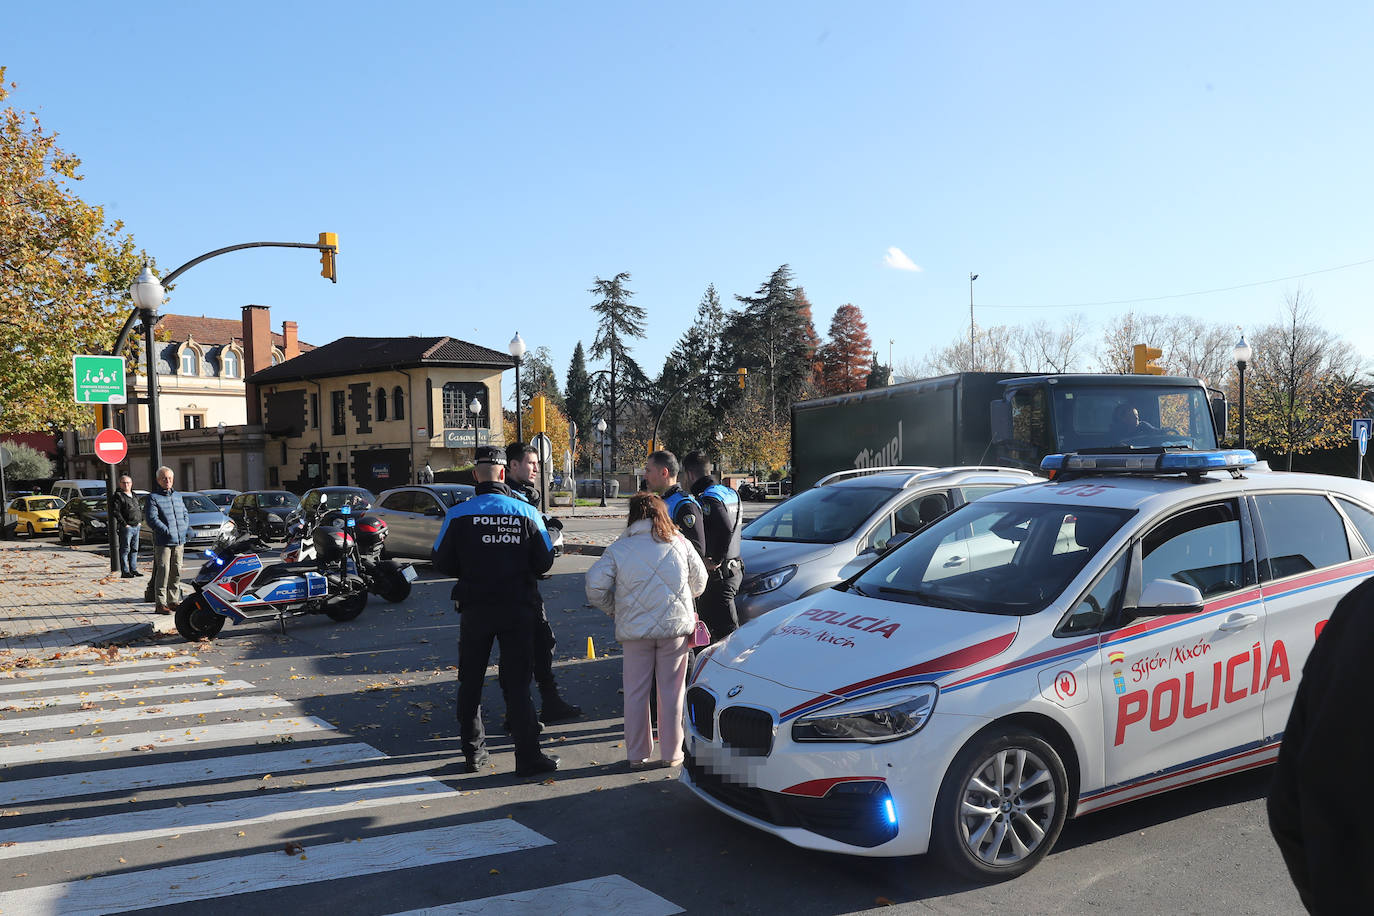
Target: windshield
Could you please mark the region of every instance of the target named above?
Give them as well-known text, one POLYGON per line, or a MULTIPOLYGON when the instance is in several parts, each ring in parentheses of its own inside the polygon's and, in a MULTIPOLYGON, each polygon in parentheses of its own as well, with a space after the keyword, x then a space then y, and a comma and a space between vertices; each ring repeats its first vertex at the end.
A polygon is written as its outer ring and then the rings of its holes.
POLYGON ((1053 385, 1051 394, 1059 451, 1126 447, 1135 448, 1166 448, 1213 449, 1217 447, 1210 409, 1204 390, 1194 387, 1149 387, 1124 385, 1071 388, 1053 385))
POLYGON ((228 492, 218 492, 220 493, 203 494, 214 503, 218 507, 223 508, 228 506, 233 501, 235 494, 228 492))
POLYGON ((86 485, 79 488, 80 494, 84 497, 99 496, 103 497, 105 493, 105 487, 102 485, 86 485))
POLYGON ((288 492, 265 492, 258 495, 258 503, 261 508, 283 508, 292 509, 299 506, 299 500, 292 494, 288 492))
POLYGON ((210 499, 202 494, 196 493, 183 493, 182 496, 185 507, 188 512, 210 512, 219 513, 219 508, 210 499))
POLYGON ((1017 616, 1033 614, 1048 606, 1134 513, 1130 510, 1024 503, 997 503, 984 500, 968 505, 937 522, 864 571, 850 586, 866 596, 957 610, 1017 616))
POLYGON ((745 539, 813 543, 837 543, 849 537, 872 516, 876 509, 885 503, 897 491, 882 487, 827 486, 810 489, 775 507, 743 529, 742 535, 745 539))
POLYGON ((27 503, 27 509, 30 511, 36 511, 56 509, 61 509, 62 503, 59 499, 51 497, 45 498, 30 498, 27 503))

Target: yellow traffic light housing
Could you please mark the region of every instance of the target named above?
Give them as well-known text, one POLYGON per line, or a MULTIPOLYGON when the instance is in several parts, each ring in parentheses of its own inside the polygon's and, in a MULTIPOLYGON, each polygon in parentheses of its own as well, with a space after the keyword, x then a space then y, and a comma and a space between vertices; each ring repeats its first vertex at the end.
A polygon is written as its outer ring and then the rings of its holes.
POLYGON ((1163 357, 1161 348, 1152 347, 1142 344, 1138 344, 1133 347, 1133 372, 1136 374, 1165 375, 1165 369, 1154 364, 1154 360, 1163 357))
POLYGON ((337 282, 336 268, 337 234, 332 232, 320 232, 318 241, 321 255, 321 276, 331 280, 331 282, 337 282))
POLYGON ((530 398, 529 409, 531 415, 530 427, 533 434, 547 433, 547 398, 541 394, 530 398))
POLYGON ((737 368, 738 384, 740 389, 742 390, 746 388, 746 384, 748 369, 744 367, 737 368))

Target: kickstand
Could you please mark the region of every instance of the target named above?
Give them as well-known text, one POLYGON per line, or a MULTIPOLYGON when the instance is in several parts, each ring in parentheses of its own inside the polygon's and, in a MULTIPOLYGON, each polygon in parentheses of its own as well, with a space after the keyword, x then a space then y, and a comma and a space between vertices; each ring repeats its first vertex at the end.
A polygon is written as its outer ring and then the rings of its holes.
POLYGON ((286 636, 285 615, 279 612, 279 626, 281 635, 286 636))

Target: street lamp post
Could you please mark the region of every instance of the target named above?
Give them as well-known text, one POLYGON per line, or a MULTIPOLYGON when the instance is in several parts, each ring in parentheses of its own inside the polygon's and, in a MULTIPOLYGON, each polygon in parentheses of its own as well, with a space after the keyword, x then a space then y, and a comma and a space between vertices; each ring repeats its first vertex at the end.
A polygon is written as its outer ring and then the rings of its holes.
POLYGON ((469 402, 468 409, 474 416, 473 426, 474 428, 474 462, 476 449, 479 445, 480 415, 482 411, 482 404, 475 398, 469 402))
POLYGON ((220 460, 219 471, 219 487, 226 488, 227 475, 225 462, 224 439, 226 427, 224 422, 220 421, 217 428, 219 441, 220 460))
POLYGON ((596 426, 598 435, 601 453, 601 488, 600 506, 605 508, 606 504, 606 491, 607 487, 606 474, 606 454, 605 456, 607 424, 604 417, 598 419, 596 426))
POLYGON ((1245 371, 1253 355, 1252 347, 1246 342, 1243 334, 1233 348, 1233 354, 1239 374, 1239 445, 1241 449, 1247 448, 1245 422, 1245 371))
POLYGON ((148 392, 147 401, 150 462, 149 487, 156 479, 157 470, 162 464, 159 406, 154 333, 154 327, 159 319, 157 312, 165 297, 165 289, 146 262, 129 290, 131 298, 137 307, 143 327, 145 342, 146 372, 148 392))
POLYGON ((510 342, 508 349, 515 362, 515 411, 517 423, 517 440, 524 443, 523 431, 523 420, 521 410, 520 370, 522 359, 526 351, 526 345, 518 331, 510 342))
POLYGON ((970 288, 970 358, 969 371, 975 371, 974 358, 975 360, 975 348, 974 341, 975 337, 974 310, 974 299, 973 284, 978 278, 978 274, 970 272, 969 276, 970 288))

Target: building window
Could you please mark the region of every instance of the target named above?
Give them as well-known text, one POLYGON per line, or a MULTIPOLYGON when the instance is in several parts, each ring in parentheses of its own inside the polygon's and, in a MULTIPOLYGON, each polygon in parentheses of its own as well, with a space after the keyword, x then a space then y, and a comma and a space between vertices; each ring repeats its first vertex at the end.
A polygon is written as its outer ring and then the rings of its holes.
POLYGON ((345 419, 345 391, 332 391, 331 396, 332 418, 332 435, 342 435, 346 434, 345 419))
POLYGON ((403 391, 400 386, 396 386, 393 391, 393 419, 397 420, 401 420, 405 419, 404 399, 403 391))
POLYGON ((450 382, 445 384, 442 391, 444 428, 489 428, 490 405, 485 386, 479 383, 450 382), (480 403, 480 411, 471 408, 474 400, 480 403))
POLYGON ((320 409, 318 393, 311 392, 310 397, 310 425, 313 430, 319 428, 320 409))
POLYGON ((274 348, 271 353, 271 365, 274 366, 278 365, 283 361, 282 354, 274 348))
POLYGON ((180 359, 180 367, 179 371, 181 375, 190 376, 194 376, 198 374, 198 357, 195 351, 189 347, 182 348, 180 359))
POLYGON ((388 406, 387 399, 387 394, 384 388, 377 388, 375 395, 376 406, 375 411, 375 418, 378 422, 387 420, 387 410, 388 406))
POLYGON ((204 427, 205 414, 194 414, 188 413, 183 415, 183 429, 189 430, 194 429, 199 429, 204 427))
POLYGON ((235 378, 239 377, 239 360, 237 354, 231 350, 227 348, 221 351, 222 377, 235 378))

